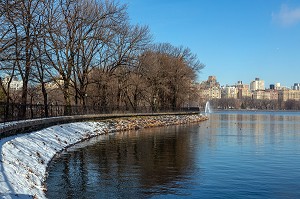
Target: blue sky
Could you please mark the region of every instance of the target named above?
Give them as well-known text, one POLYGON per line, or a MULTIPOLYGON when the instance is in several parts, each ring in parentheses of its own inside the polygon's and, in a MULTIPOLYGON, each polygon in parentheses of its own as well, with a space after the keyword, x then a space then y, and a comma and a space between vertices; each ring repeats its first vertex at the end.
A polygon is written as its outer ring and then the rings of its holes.
POLYGON ((290 87, 293 83, 300 82, 300 0, 120 0, 120 3, 126 3, 128 6, 128 11, 130 19, 133 24, 148 25, 153 35, 154 42, 167 42, 177 46, 185 46, 190 48, 206 66, 199 75, 198 81, 206 80, 209 75, 215 75, 221 85, 230 84, 234 84, 239 80, 248 84, 257 77, 264 79, 266 88, 269 84, 280 82, 282 85, 290 87))

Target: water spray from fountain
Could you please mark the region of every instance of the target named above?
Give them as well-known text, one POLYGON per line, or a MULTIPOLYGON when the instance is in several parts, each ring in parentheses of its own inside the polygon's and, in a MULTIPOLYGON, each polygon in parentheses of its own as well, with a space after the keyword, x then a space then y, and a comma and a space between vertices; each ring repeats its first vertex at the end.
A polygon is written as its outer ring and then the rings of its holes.
POLYGON ((210 107, 210 103, 211 102, 207 101, 205 107, 205 114, 207 114, 212 113, 211 106, 210 107))

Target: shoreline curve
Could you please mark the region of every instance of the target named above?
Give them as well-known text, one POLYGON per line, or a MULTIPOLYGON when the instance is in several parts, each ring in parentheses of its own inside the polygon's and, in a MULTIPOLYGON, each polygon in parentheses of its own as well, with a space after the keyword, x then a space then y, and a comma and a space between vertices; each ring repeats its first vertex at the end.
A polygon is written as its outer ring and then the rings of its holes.
POLYGON ((0 140, 0 197, 5 198, 46 198, 46 188, 45 181, 47 177, 47 169, 48 165, 53 158, 64 150, 78 143, 96 136, 109 133, 146 128, 193 123, 204 121, 209 118, 198 113, 193 115, 174 115, 152 116, 140 116, 121 118, 108 119, 103 121, 89 121, 64 124, 53 126, 30 133, 7 137, 0 140))

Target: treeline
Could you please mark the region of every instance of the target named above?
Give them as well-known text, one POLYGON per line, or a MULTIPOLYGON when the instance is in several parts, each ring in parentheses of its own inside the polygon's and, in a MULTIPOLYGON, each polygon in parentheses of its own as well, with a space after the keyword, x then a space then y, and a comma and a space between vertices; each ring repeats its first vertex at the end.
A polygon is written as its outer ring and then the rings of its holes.
POLYGON ((134 25, 130 24, 126 6, 111 0, 76 0, 72 1, 54 0, 1 0, 0 5, 0 61, 1 77, 0 81, 1 95, 7 105, 13 102, 22 104, 18 115, 22 118, 26 113, 26 103, 43 103, 47 117, 47 106, 51 103, 59 103, 65 105, 65 115, 71 114, 71 105, 85 106, 118 107, 124 106, 129 109, 135 109, 141 106, 149 106, 153 109, 174 109, 180 107, 192 96, 191 82, 195 79, 197 72, 204 67, 189 48, 176 47, 166 43, 160 44, 152 44, 151 34, 147 26, 134 25), (16 76, 22 80, 22 89, 19 93, 10 89, 10 84, 16 76), (10 80, 4 84, 2 78, 8 74, 10 80))
POLYGON ((246 97, 242 99, 225 98, 219 99, 214 99, 210 101, 211 106, 215 109, 248 109, 267 110, 300 110, 300 101, 293 100, 281 101, 275 100, 257 99, 253 99, 250 97, 246 97))

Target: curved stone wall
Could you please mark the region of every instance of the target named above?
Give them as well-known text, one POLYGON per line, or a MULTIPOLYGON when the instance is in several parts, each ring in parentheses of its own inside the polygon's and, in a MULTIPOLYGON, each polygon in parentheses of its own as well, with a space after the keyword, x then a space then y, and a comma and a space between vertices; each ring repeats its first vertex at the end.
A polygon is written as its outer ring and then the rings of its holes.
POLYGON ((0 158, 0 197, 7 198, 33 198, 45 198, 45 193, 46 189, 44 182, 47 176, 46 170, 48 164, 54 156, 70 146, 92 137, 107 133, 111 133, 133 129, 146 128, 157 126, 161 126, 183 124, 203 121, 208 119, 207 117, 197 114, 191 115, 175 115, 145 116, 138 116, 122 118, 107 119, 103 121, 93 122, 77 122, 52 126, 47 128, 30 133, 7 137, 0 140, 0 147, 1 151, 0 158))

